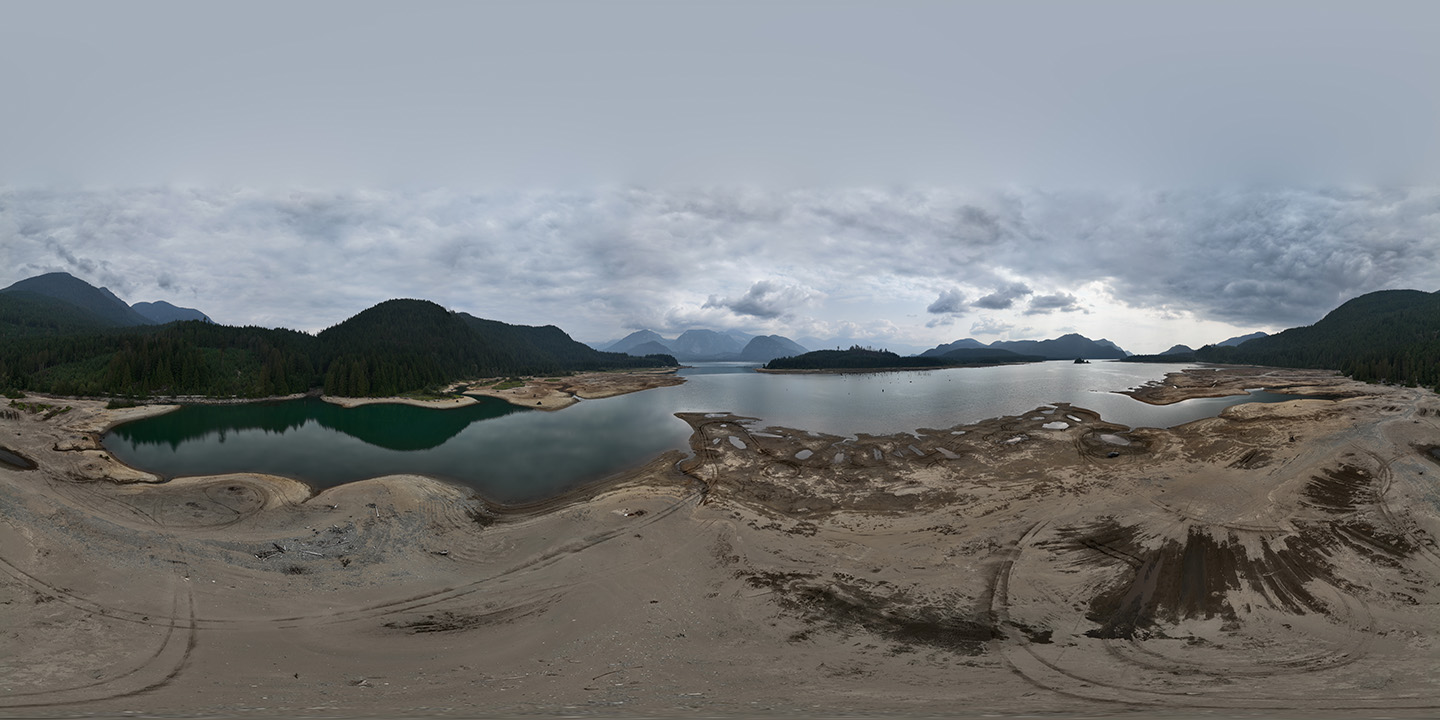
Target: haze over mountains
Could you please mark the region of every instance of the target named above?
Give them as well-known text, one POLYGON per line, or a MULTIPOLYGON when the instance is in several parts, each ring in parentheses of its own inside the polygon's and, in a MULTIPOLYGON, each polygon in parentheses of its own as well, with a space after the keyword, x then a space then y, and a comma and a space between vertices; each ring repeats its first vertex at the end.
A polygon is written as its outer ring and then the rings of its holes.
POLYGON ((1022 355, 1042 357, 1049 360, 1078 359, 1117 359, 1127 357, 1129 353, 1108 340, 1092 340, 1078 334, 1072 333, 1048 340, 997 341, 987 344, 968 338, 941 345, 920 354, 925 357, 937 357, 962 349, 987 348, 1005 350, 1022 355))
POLYGON ((790 339, 780 335, 754 336, 734 330, 722 332, 705 329, 690 329, 673 339, 667 339, 651 330, 639 330, 605 347, 606 351, 641 356, 658 352, 671 354, 680 362, 721 361, 767 362, 772 359, 802 354, 809 350, 790 339))

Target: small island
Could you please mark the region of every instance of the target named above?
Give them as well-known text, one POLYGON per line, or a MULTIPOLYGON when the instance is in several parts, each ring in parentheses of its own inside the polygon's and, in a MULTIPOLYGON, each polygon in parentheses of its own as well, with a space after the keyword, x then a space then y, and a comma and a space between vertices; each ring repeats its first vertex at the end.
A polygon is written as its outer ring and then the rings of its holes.
POLYGON ((819 350, 792 357, 776 358, 757 370, 764 372, 868 372, 986 366, 1044 361, 1044 357, 1020 354, 1005 350, 989 348, 962 348, 937 356, 903 356, 884 350, 853 346, 847 350, 819 350))

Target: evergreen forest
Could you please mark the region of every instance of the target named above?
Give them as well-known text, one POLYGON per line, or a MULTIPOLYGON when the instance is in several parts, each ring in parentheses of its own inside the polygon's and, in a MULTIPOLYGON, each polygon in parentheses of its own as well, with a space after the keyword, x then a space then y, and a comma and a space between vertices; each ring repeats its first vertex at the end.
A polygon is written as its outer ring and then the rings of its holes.
POLYGON ((1343 304, 1313 325, 1293 328, 1274 335, 1250 340, 1236 346, 1206 346, 1196 351, 1195 359, 1206 362, 1250 364, 1286 367, 1332 369, 1362 381, 1394 383, 1415 386, 1440 387, 1440 294, 1409 290, 1385 290, 1362 295, 1343 304))
POLYGON ((199 321, 111 328, 62 303, 21 293, 3 293, 0 302, 0 388, 79 396, 157 396, 262 397, 301 393, 320 387, 328 394, 346 396, 384 396, 437 390, 454 381, 489 377, 676 366, 675 358, 665 355, 638 357, 597 351, 573 340, 558 328, 511 325, 452 312, 430 301, 391 299, 315 335, 291 330, 227 326, 199 321))

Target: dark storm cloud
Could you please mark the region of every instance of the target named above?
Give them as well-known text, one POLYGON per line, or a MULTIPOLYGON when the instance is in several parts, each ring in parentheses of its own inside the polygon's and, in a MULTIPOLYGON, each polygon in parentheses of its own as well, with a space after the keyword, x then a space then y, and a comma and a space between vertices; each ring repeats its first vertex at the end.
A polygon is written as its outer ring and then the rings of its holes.
POLYGON ((52 240, 46 243, 46 247, 62 260, 70 269, 83 274, 94 274, 97 269, 96 263, 91 260, 77 257, 57 242, 52 240))
POLYGON ((952 289, 941 292, 935 301, 926 308, 927 313, 938 314, 956 314, 963 313, 967 307, 965 296, 957 290, 952 289))
POLYGON ((737 299, 712 297, 701 307, 706 308, 725 308, 737 314, 763 319, 774 319, 784 316, 797 306, 811 299, 814 295, 806 289, 770 281, 758 281, 741 297, 737 299))
POLYGON ((1047 233, 1050 258, 1016 261, 1017 273, 1034 272, 1056 279, 1111 277, 1114 296, 1134 306, 1178 305, 1207 317, 1245 324, 1309 324, 1349 297, 1389 287, 1415 287, 1434 290, 1440 280, 1440 195, 1430 190, 1290 190, 1140 193, 1087 203, 1084 198, 1061 198, 1047 204, 1036 204, 1033 219, 1047 233))
POLYGON ((554 323, 587 337, 618 337, 622 328, 682 329, 698 326, 825 335, 858 322, 877 337, 898 338, 911 331, 893 324, 924 306, 932 328, 963 312, 983 309, 1003 314, 981 328, 1011 324, 1024 296, 1038 319, 1093 303, 1095 288, 1122 305, 1164 314, 1264 328, 1309 324, 1349 297, 1389 287, 1440 288, 1440 192, 1424 189, 1262 189, 1100 192, 1030 190, 968 191, 940 188, 770 191, 743 187, 678 190, 603 188, 585 192, 291 191, 166 188, 75 191, 0 189, 0 241, 10 262, 0 269, 0 284, 48 270, 66 270, 134 301, 163 299, 200 308, 218 320, 319 329, 389 297, 425 297, 465 311, 512 322, 554 323))
POLYGON ((988 309, 1007 309, 1011 307, 1016 299, 1031 294, 1032 290, 1023 283, 1014 283, 998 289, 994 292, 982 297, 975 302, 976 307, 988 309))
POLYGON ((1024 314, 1033 315, 1048 314, 1054 312, 1073 312, 1082 310, 1077 297, 1067 293, 1057 293, 1050 295, 1040 295, 1032 298, 1024 314))

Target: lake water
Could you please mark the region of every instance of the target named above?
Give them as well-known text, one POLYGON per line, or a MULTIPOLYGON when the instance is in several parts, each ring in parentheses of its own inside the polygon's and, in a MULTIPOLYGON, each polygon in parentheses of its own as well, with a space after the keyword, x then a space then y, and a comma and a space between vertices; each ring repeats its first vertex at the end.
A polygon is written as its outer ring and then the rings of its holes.
POLYGON ((687 383, 607 399, 584 401, 558 412, 526 410, 489 398, 465 408, 439 410, 400 405, 368 405, 348 410, 316 399, 235 405, 198 405, 117 427, 104 437, 104 446, 124 463, 168 477, 256 471, 295 478, 321 488, 388 474, 415 473, 463 483, 494 500, 507 503, 533 502, 640 464, 669 449, 686 449, 690 426, 673 415, 678 412, 730 412, 762 419, 760 426, 778 425, 845 436, 903 432, 925 427, 944 428, 1003 415, 1017 415, 1051 402, 1066 402, 1099 412, 1105 420, 1132 426, 1169 427, 1216 414, 1225 407, 1242 402, 1274 402, 1293 398, 1269 393, 1188 401, 1168 406, 1151 406, 1116 393, 1190 366, 1101 362, 1081 365, 1060 361, 1022 365, 866 374, 825 375, 761 374, 744 364, 705 364, 681 371, 687 383))

